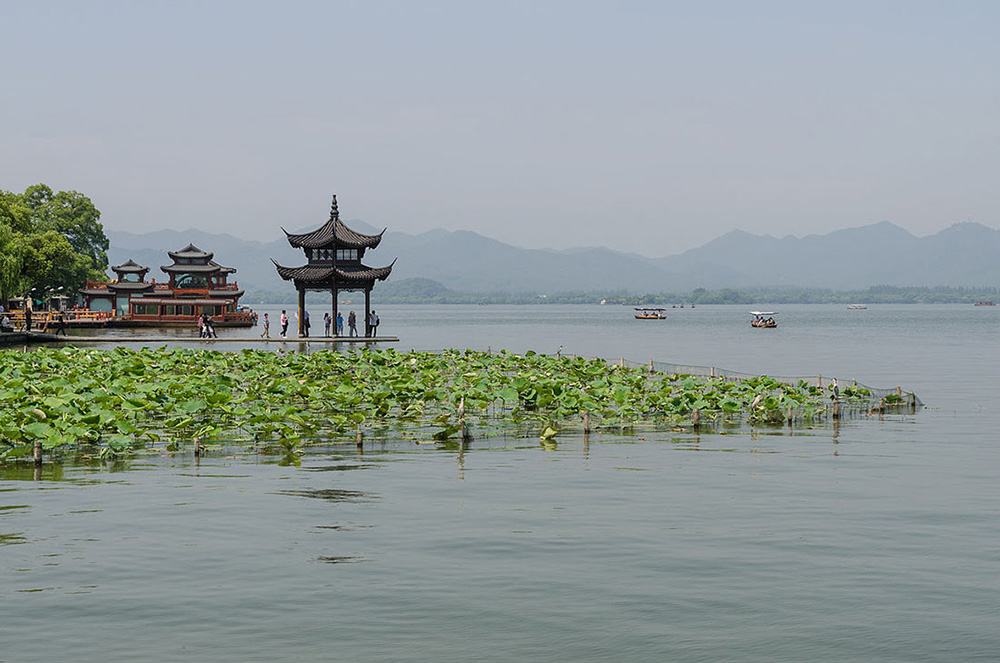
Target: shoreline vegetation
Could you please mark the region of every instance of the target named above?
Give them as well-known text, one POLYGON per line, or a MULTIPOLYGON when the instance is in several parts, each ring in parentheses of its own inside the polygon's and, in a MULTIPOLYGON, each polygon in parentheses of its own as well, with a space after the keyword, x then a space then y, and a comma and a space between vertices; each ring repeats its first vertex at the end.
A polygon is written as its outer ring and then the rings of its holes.
MULTIPOLYGON (((982 301, 1000 301, 1000 287, 937 286, 933 287, 876 285, 865 289, 840 291, 831 289, 797 287, 696 289, 692 291, 637 294, 618 291, 595 292, 517 293, 482 293, 457 291, 429 279, 411 278, 381 284, 376 294, 381 304, 596 304, 603 302, 609 305, 708 305, 715 304, 750 305, 766 302, 770 304, 926 304, 948 303, 971 304, 982 301)), ((288 293, 248 288, 244 300, 256 304, 287 304, 288 293)))
POLYGON ((221 448, 240 443, 258 452, 283 454, 290 463, 310 444, 362 443, 362 436, 391 434, 405 441, 446 443, 509 433, 551 446, 562 431, 627 430, 636 425, 683 432, 710 426, 806 426, 843 415, 915 411, 917 399, 910 393, 883 393, 858 385, 842 388, 835 399, 831 386, 786 383, 765 375, 735 379, 654 371, 652 366, 628 366, 590 358, 461 350, 426 352, 364 349, 347 354, 324 350, 310 354, 168 348, 118 349, 43 348, 33 352, 0 351, 0 462, 60 457, 71 452, 104 459, 133 454, 221 448))

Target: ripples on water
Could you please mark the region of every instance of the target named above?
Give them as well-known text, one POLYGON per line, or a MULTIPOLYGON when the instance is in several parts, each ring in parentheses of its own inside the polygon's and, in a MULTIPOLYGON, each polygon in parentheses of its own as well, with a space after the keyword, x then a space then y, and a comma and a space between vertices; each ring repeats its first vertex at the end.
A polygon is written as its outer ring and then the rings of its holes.
POLYGON ((504 333, 525 332, 508 345, 565 345, 568 352, 678 361, 756 372, 849 375, 883 387, 900 380, 931 406, 918 414, 852 420, 808 429, 725 429, 694 433, 636 429, 628 434, 561 435, 543 446, 536 437, 479 435, 471 444, 415 444, 387 437, 367 439, 364 449, 329 447, 305 455, 299 468, 235 449, 226 455, 141 457, 108 465, 84 464, 0 467, 0 661, 57 660, 99 661, 398 660, 898 661, 992 659, 1000 648, 996 617, 1000 544, 995 525, 1000 508, 997 396, 992 384, 997 325, 981 316, 962 323, 936 309, 879 314, 843 329, 833 308, 807 309, 799 329, 788 317, 776 336, 751 335, 742 310, 698 311, 651 327, 627 327, 601 307, 565 307, 551 313, 525 306, 485 324, 492 312, 471 311, 479 322, 441 327, 441 312, 400 309, 418 347, 463 331, 495 349, 504 333))

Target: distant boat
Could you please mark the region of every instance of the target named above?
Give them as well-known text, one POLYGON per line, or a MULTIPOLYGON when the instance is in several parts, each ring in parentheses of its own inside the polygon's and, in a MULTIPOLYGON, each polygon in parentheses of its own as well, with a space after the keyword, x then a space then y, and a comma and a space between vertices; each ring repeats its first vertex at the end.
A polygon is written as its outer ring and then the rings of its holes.
POLYGON ((751 326, 759 328, 776 328, 777 324, 773 317, 774 315, 778 315, 776 311, 750 311, 750 315, 753 316, 751 322, 751 326))
POLYGON ((981 301, 975 303, 975 306, 996 306, 996 304, 992 301, 981 301))
POLYGON ((665 308, 651 307, 634 307, 637 312, 634 317, 637 319, 648 320, 661 320, 666 319, 665 308))
POLYGON ((849 310, 862 310, 867 309, 867 306, 862 304, 853 304, 847 306, 848 311, 849 310))

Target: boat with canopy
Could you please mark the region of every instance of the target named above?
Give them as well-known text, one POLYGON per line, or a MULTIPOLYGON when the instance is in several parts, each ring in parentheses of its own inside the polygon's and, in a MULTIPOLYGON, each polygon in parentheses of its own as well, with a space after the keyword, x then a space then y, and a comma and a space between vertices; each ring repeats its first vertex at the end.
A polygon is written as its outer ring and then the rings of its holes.
POLYGON ((750 311, 751 318, 751 326, 761 328, 776 328, 777 324, 773 316, 777 315, 777 311, 750 311))

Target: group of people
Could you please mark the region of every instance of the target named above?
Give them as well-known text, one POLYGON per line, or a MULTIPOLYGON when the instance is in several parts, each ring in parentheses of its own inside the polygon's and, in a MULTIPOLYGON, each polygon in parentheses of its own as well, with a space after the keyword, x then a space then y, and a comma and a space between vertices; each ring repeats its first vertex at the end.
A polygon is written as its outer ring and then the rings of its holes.
POLYGON ((199 337, 202 338, 217 338, 214 319, 211 315, 202 314, 198 319, 199 337))
MULTIPOLYGON (((335 330, 333 336, 339 337, 344 335, 344 317, 339 311, 335 319, 330 313, 324 313, 324 337, 331 338, 331 329, 335 330)), ((373 337, 377 336, 377 328, 380 321, 378 316, 374 310, 369 315, 367 335, 373 337)), ((357 317, 355 311, 350 311, 347 320, 347 324, 350 338, 359 336, 357 328, 357 317)), ((287 333, 289 322, 289 318, 286 310, 282 310, 280 317, 280 338, 287 338, 287 333)), ((308 338, 310 329, 310 320, 308 311, 302 311, 302 336, 308 338)), ((270 323, 268 313, 263 313, 261 338, 270 338, 270 323)))

